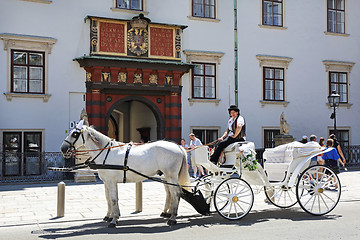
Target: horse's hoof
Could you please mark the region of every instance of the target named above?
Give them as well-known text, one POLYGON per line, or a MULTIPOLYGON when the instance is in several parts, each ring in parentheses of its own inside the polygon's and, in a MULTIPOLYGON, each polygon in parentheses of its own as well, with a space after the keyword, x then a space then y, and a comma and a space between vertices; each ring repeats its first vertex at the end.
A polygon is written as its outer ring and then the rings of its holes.
POLYGON ((166 218, 170 218, 171 216, 171 214, 169 213, 164 213, 164 212, 160 214, 160 217, 166 218))
POLYGON ((170 220, 170 218, 167 222, 167 225, 172 226, 176 224, 178 222, 175 220, 170 220))
POLYGON ((111 222, 108 226, 108 228, 115 228, 116 226, 116 224, 112 223, 111 222))
POLYGON ((103 218, 103 221, 108 222, 110 218, 106 216, 103 218))
POLYGON ((114 219, 109 217, 107 217, 109 218, 105 221, 110 222, 114 219))

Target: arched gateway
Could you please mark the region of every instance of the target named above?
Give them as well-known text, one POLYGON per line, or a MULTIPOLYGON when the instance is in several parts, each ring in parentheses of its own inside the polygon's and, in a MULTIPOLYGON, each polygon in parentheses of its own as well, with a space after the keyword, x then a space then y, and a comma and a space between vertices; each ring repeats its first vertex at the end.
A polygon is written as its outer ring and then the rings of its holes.
POLYGON ((181 62, 181 32, 187 26, 181 26, 153 23, 143 16, 139 15, 130 20, 124 20, 95 17, 87 17, 90 21, 90 55, 74 59, 86 70, 86 108, 89 118, 90 124, 94 125, 96 129, 106 134, 112 135, 120 141, 136 141, 142 138, 148 138, 145 140, 168 139, 179 142, 181 137, 181 76, 188 71, 191 65, 181 62))

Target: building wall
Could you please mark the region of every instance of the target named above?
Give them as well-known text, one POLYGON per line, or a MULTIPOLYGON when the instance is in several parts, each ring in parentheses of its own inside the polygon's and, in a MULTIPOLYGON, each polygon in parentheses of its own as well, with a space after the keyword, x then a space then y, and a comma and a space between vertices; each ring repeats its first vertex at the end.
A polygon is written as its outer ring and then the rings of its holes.
MULTIPOLYGON (((328 129, 334 123, 329 117, 332 111, 326 106, 328 91, 328 75, 322 61, 329 60, 356 62, 349 76, 350 108, 339 107, 337 118, 339 127, 350 127, 351 144, 360 144, 358 120, 360 116, 360 99, 358 95, 360 72, 360 43, 359 16, 360 2, 356 0, 347 0, 347 9, 346 32, 351 35, 346 37, 326 35, 326 1, 285 1, 285 30, 261 28, 261 0, 238 0, 239 94, 239 107, 246 120, 248 140, 254 141, 257 147, 262 147, 263 142, 262 129, 266 127, 279 127, 280 113, 284 112, 287 121, 290 125, 290 134, 297 138, 314 133, 319 136, 326 136, 328 129), (286 100, 290 102, 286 107, 282 105, 266 105, 262 107, 259 101, 262 100, 262 71, 256 58, 258 54, 289 57, 292 59, 286 72, 286 100)), ((48 4, 19 0, 0 0, 0 23, 0 33, 9 33, 49 37, 57 40, 48 56, 49 66, 48 72, 49 78, 48 92, 51 96, 47 103, 37 98, 13 98, 11 102, 6 100, 5 96, 0 96, 0 129, 42 129, 44 133, 44 151, 57 151, 69 128, 69 122, 77 120, 85 103, 81 99, 85 91, 85 72, 73 58, 89 54, 89 22, 83 19, 88 15, 124 19, 131 19, 136 13, 110 10, 114 1, 64 0, 55 0, 48 4)), ((217 1, 217 21, 202 21, 189 18, 191 14, 190 0, 146 0, 146 17, 156 22, 189 26, 182 33, 182 50, 203 51, 211 51, 224 54, 217 68, 217 77, 218 85, 217 102, 192 102, 188 100, 191 95, 191 73, 182 76, 182 134, 186 140, 192 126, 218 127, 220 136, 224 131, 228 116, 227 109, 229 105, 235 103, 234 86, 234 56, 233 1, 217 1)), ((0 49, 0 92, 8 92, 7 79, 8 70, 7 51, 0 49)), ((186 57, 184 53, 181 60, 186 63, 186 57)))
POLYGON ((247 120, 247 136, 260 147, 262 143, 262 127, 278 127, 280 115, 284 111, 286 120, 290 125, 290 132, 296 139, 300 139, 304 135, 315 134, 319 137, 328 135, 328 128, 333 126, 333 120, 329 118, 332 111, 326 104, 329 91, 328 74, 322 61, 329 60, 351 62, 355 63, 349 76, 349 103, 354 104, 349 108, 343 106, 338 109, 337 120, 337 127, 350 127, 351 144, 360 144, 360 139, 358 135, 359 127, 356 120, 359 116, 359 98, 356 93, 360 86, 358 81, 360 73, 359 56, 360 58, 359 15, 355 13, 360 9, 360 1, 346 0, 347 19, 346 24, 346 31, 350 36, 336 36, 324 34, 327 28, 326 1, 315 1, 307 0, 300 3, 296 1, 285 1, 284 30, 278 29, 261 28, 261 1, 238 1, 239 9, 246 9, 246 11, 240 11, 239 18, 239 106, 243 109, 243 113, 247 120), (255 57, 259 55, 283 56, 293 58, 286 72, 286 99, 289 103, 286 108, 282 105, 272 105, 268 104, 262 107, 259 101, 262 100, 262 70, 259 66, 259 62, 255 57))

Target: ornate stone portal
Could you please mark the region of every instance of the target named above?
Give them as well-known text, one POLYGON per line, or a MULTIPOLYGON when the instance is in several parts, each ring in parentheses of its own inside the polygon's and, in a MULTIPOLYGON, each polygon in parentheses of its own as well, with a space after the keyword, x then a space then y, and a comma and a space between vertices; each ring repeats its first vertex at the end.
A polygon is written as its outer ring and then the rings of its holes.
POLYGON ((277 135, 274 137, 275 147, 280 145, 292 142, 296 139, 291 135, 289 135, 290 126, 289 125, 285 119, 285 115, 283 111, 280 117, 280 135, 277 135))

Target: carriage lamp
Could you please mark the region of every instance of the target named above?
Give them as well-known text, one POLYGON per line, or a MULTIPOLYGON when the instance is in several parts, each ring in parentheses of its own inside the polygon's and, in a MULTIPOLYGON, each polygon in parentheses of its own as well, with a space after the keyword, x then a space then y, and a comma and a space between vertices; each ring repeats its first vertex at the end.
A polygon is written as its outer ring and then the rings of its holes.
POLYGON ((335 92, 337 91, 332 91, 331 95, 328 96, 328 102, 330 106, 331 107, 333 108, 333 112, 330 117, 332 119, 334 119, 334 132, 336 136, 336 108, 339 104, 340 100, 340 95, 335 92))

